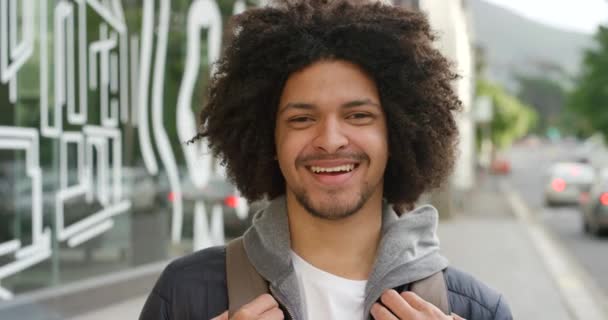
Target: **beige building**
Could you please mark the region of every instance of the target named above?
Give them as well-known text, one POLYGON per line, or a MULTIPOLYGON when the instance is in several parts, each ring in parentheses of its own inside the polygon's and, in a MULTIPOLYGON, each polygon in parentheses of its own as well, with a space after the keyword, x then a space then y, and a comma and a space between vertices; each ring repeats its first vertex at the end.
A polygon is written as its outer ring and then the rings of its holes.
MULTIPOLYGON (((438 48, 454 63, 457 72, 461 77, 455 84, 457 92, 463 104, 463 112, 458 115, 457 122, 460 131, 459 158, 451 181, 452 191, 448 198, 452 198, 457 205, 463 204, 475 181, 475 130, 472 110, 474 98, 475 81, 474 76, 474 57, 472 28, 466 0, 393 0, 393 4, 408 6, 418 9, 426 13, 433 29, 438 33, 439 37, 437 44, 438 48)), ((448 212, 451 206, 447 204, 448 212)))

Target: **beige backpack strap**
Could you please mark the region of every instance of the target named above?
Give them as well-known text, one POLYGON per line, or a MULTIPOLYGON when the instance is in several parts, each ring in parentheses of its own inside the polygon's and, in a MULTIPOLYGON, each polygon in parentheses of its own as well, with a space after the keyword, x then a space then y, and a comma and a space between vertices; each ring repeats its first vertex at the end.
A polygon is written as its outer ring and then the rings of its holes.
POLYGON ((424 279, 414 282, 410 287, 410 291, 414 292, 423 299, 431 303, 440 309, 444 313, 448 316, 451 312, 449 306, 448 295, 444 275, 442 270, 424 279))
POLYGON ((263 279, 252 265, 246 254, 241 236, 229 242, 226 248, 226 276, 228 293, 229 315, 233 315, 239 309, 244 305, 252 301, 260 295, 268 292, 268 283, 263 279))

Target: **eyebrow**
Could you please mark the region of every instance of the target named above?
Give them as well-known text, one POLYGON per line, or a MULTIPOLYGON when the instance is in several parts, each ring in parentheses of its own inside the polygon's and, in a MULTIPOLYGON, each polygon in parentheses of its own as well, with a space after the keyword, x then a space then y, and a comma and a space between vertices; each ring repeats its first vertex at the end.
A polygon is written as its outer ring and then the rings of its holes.
MULTIPOLYGON (((361 106, 368 105, 379 107, 381 106, 378 103, 374 102, 370 99, 362 99, 358 100, 355 100, 344 103, 339 107, 348 109, 349 108, 353 108, 361 106)), ((289 109, 294 109, 311 110, 317 108, 317 106, 311 103, 293 102, 294 103, 289 103, 284 106, 279 112, 279 115, 289 109)))

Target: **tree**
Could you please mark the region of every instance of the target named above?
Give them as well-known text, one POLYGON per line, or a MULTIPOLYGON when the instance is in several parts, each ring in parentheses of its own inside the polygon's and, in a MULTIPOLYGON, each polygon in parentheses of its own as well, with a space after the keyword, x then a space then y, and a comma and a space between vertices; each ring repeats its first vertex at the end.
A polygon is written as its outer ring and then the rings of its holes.
MULTIPOLYGON (((492 101, 494 108, 494 116, 490 124, 491 128, 491 139, 493 144, 499 148, 504 148, 509 146, 517 139, 521 138, 534 128, 538 120, 538 116, 535 110, 531 107, 523 103, 516 97, 509 94, 501 87, 480 78, 477 83, 477 96, 488 96, 492 101)), ((480 137, 483 135, 479 134, 476 136, 480 137)))
POLYGON ((544 132, 548 128, 558 126, 566 100, 567 91, 556 81, 545 77, 535 76, 527 76, 521 75, 517 77, 519 87, 518 98, 535 109, 540 116, 538 126, 539 132, 544 132))
POLYGON ((568 98, 567 107, 576 114, 580 115, 592 130, 599 132, 608 138, 608 28, 600 26, 594 38, 596 42, 596 46, 586 51, 584 57, 582 71, 575 88, 568 98))

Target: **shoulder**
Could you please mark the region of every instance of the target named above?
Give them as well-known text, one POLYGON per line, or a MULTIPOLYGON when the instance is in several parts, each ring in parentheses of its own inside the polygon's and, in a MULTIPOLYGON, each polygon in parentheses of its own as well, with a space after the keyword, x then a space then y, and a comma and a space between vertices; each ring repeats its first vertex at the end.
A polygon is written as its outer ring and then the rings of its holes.
POLYGON ((512 320, 510 308, 502 295, 467 273, 452 267, 447 267, 444 273, 450 306, 453 312, 467 319, 512 320))
POLYGON ((206 285, 210 283, 226 284, 225 263, 225 246, 218 246, 204 249, 188 255, 179 258, 171 262, 162 273, 157 284, 160 286, 154 289, 162 296, 175 291, 171 288, 183 288, 184 286, 201 285, 206 285))
POLYGON ((225 281, 225 261, 226 251, 225 246, 217 246, 204 249, 179 258, 175 260, 168 265, 163 273, 167 273, 172 278, 176 281, 186 281, 198 279, 204 281, 225 281))
MULTIPOLYGON (((166 314, 166 319, 207 319, 219 314, 227 309, 227 297, 225 263, 225 246, 208 248, 177 259, 170 263, 161 274, 150 294, 142 312, 142 316, 148 314, 166 314)), ((157 319, 143 317, 142 319, 157 319)))
POLYGON ((157 284, 161 284, 162 288, 155 288, 160 290, 160 292, 166 292, 166 286, 174 286, 178 284, 186 283, 191 281, 202 282, 216 281, 225 282, 225 247, 221 246, 217 246, 204 249, 176 259, 167 266, 162 273, 157 284))

